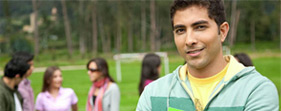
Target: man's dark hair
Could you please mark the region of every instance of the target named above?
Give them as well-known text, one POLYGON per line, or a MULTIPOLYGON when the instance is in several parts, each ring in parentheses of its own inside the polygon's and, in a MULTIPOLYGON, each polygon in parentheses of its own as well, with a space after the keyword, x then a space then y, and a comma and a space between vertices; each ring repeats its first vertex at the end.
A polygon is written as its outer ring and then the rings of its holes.
POLYGON ((176 12, 176 11, 181 10, 183 10, 187 8, 195 5, 199 6, 204 7, 207 9, 209 18, 214 19, 216 23, 218 26, 219 27, 222 23, 226 21, 226 16, 224 6, 224 4, 222 0, 174 0, 174 1, 170 9, 170 14, 172 25, 173 28, 173 19, 176 12))
POLYGON ((26 62, 29 62, 33 60, 34 56, 33 54, 27 52, 21 51, 14 53, 12 57, 13 59, 17 59, 22 60, 26 62))
POLYGON ((19 77, 23 77, 27 71, 30 67, 30 65, 26 62, 22 60, 16 59, 11 59, 6 65, 4 71, 4 76, 6 77, 13 78, 18 74, 21 76, 19 77))

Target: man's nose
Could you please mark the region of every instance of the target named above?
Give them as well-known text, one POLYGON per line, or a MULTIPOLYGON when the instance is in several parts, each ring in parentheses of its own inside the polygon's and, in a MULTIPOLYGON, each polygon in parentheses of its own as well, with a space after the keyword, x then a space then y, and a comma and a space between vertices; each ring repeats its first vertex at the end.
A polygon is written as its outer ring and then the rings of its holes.
POLYGON ((196 44, 197 44, 197 39, 193 32, 192 31, 188 31, 186 34, 185 41, 186 46, 192 46, 196 44))

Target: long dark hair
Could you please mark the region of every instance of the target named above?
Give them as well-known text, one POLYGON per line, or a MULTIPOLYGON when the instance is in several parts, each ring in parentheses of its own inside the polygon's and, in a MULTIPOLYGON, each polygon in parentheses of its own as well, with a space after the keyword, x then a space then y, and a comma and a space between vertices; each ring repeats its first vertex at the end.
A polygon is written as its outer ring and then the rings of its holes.
POLYGON ((237 61, 241 63, 245 66, 253 66, 252 60, 250 58, 246 53, 237 53, 233 55, 235 56, 233 57, 235 57, 239 60, 237 61))
POLYGON ((52 77, 54 73, 56 70, 61 70, 56 66, 51 66, 49 67, 48 67, 44 73, 43 82, 42 92, 49 91, 49 88, 51 83, 50 82, 52 79, 52 77))
POLYGON ((145 80, 149 79, 151 80, 155 80, 159 78, 159 73, 158 68, 159 68, 161 64, 161 60, 159 56, 155 54, 149 53, 151 54, 147 54, 144 58, 142 62, 141 77, 141 79, 139 85, 139 94, 141 95, 142 91, 143 93, 144 88, 144 84, 145 80))
POLYGON ((90 63, 94 62, 95 63, 96 63, 98 70, 102 72, 102 74, 104 77, 108 77, 111 82, 115 82, 109 74, 109 70, 108 65, 105 59, 101 58, 94 58, 92 59, 88 62, 86 66, 88 70, 90 63))

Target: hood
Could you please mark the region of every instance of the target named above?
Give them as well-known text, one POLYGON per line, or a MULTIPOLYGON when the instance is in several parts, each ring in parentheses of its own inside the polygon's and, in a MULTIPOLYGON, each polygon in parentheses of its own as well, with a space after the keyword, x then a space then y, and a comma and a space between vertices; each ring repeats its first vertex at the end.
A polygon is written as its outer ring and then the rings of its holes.
MULTIPOLYGON (((228 68, 225 76, 223 80, 224 80, 225 83, 227 83, 233 80, 237 80, 236 79, 246 75, 250 73, 247 72, 250 72, 254 70, 256 68, 252 67, 246 67, 242 64, 237 61, 233 56, 229 55, 225 56, 224 55, 224 59, 229 63, 229 67, 228 68)), ((186 70, 188 70, 187 64, 183 65, 182 65, 177 68, 173 73, 176 74, 177 77, 176 77, 178 81, 185 81, 186 77, 186 70)))

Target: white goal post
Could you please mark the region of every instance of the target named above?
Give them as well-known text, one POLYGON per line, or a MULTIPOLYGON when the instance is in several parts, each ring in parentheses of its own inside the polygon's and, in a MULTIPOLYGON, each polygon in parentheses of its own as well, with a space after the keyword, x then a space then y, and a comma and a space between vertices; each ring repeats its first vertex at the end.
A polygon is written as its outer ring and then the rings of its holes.
MULTIPOLYGON (((121 53, 123 54, 118 54, 114 55, 114 59, 116 62, 116 69, 117 81, 120 82, 122 81, 121 66, 121 62, 124 61, 140 60, 142 61, 145 55, 149 53, 121 53)), ((165 52, 155 52, 155 54, 160 55, 158 56, 163 57, 164 61, 165 70, 165 74, 168 74, 169 72, 169 63, 168 54, 165 52)))

